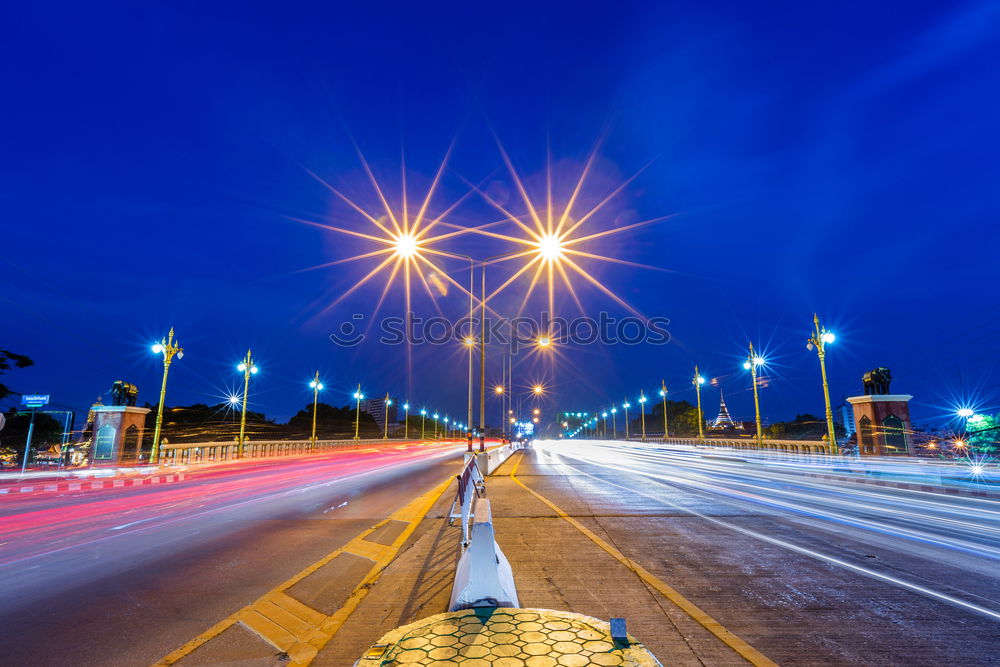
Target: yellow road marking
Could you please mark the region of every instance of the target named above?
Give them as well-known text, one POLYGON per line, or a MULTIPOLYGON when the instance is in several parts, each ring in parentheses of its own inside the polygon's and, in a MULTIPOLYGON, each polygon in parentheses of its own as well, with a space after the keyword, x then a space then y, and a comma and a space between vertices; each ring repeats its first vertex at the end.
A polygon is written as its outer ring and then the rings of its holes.
POLYGON ((407 540, 438 499, 453 482, 454 477, 450 477, 437 487, 416 499, 295 575, 264 595, 181 646, 155 663, 156 667, 171 665, 179 661, 235 624, 240 623, 289 656, 289 666, 308 665, 343 625, 367 594, 372 584, 393 560, 407 540), (284 592, 346 551, 374 560, 374 565, 352 592, 341 608, 329 616, 309 607, 284 592), (392 520, 407 522, 407 526, 391 545, 378 545, 364 539, 392 520))
POLYGON ((759 667, 778 667, 775 663, 745 641, 733 633, 674 589, 621 552, 578 521, 574 519, 549 500, 524 484, 515 476, 518 466, 523 458, 523 454, 516 462, 509 476, 516 483, 549 507, 560 517, 569 523, 605 551, 628 568, 724 643, 748 662, 759 667))

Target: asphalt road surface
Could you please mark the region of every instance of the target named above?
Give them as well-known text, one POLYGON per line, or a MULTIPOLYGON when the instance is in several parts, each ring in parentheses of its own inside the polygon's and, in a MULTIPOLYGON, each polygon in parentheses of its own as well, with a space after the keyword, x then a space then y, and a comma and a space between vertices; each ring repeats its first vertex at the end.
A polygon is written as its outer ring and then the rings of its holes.
MULTIPOLYGON (((518 477, 575 516, 595 522, 617 547, 778 664, 923 665, 1000 665, 1000 501, 821 479, 807 473, 830 473, 829 462, 813 463, 792 457, 763 458, 713 455, 704 450, 639 443, 579 441, 537 442, 518 467, 518 477)), ((892 462, 877 465, 918 476, 929 466, 892 462)))
POLYGON ((464 443, 402 446, 292 459, 244 462, 187 471, 185 481, 164 485, 78 492, 11 495, 0 500, 0 663, 48 665, 148 665, 339 546, 459 470, 464 443))

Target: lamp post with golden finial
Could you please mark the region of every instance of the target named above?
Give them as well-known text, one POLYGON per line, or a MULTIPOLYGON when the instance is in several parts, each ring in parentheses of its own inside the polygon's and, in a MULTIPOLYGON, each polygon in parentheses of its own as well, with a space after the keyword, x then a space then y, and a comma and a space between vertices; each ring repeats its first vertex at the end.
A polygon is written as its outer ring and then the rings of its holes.
POLYGON ((659 392, 662 399, 663 419, 664 435, 664 439, 668 438, 668 428, 667 405, 667 389, 665 385, 665 381, 661 380, 661 388, 659 392))
POLYGON ((158 462, 164 404, 169 368, 174 356, 179 359, 183 357, 183 350, 174 339, 174 330, 171 326, 167 338, 152 346, 153 354, 163 354, 163 370, 161 388, 152 446, 150 456, 150 463, 158 462))
POLYGON ((765 364, 764 358, 755 353, 752 342, 749 345, 749 353, 747 359, 744 363, 744 368, 751 372, 755 407, 756 433, 756 440, 758 448, 762 448, 763 444, 762 425, 759 400, 757 380, 757 369, 765 364))
POLYGON ((700 390, 701 385, 705 383, 705 378, 699 374, 697 365, 695 365, 695 374, 692 382, 696 390, 697 401, 698 423, 699 439, 704 439, 704 431, 703 426, 704 422, 701 403, 700 390))
POLYGON ((245 431, 249 380, 251 376, 257 374, 259 370, 253 361, 251 351, 249 348, 244 359, 237 367, 237 370, 243 372, 245 381, 244 390, 242 398, 241 418, 237 457, 240 458, 245 454, 245 431))
POLYGON ((319 391, 324 390, 324 385, 320 382, 319 371, 317 370, 314 377, 309 386, 314 390, 314 399, 312 419, 311 444, 315 451, 317 441, 316 436, 317 418, 318 396, 319 391))
POLYGON ((821 326, 818 318, 818 314, 814 314, 814 331, 807 343, 807 349, 815 349, 819 357, 822 378, 828 433, 828 444, 830 453, 834 455, 839 453, 836 437, 825 364, 825 346, 835 340, 834 333, 821 326))

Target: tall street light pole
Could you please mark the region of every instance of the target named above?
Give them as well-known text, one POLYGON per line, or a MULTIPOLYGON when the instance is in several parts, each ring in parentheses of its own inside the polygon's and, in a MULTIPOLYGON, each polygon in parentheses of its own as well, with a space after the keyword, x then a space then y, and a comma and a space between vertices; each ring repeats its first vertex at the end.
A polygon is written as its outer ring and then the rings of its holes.
POLYGON ((392 401, 387 391, 384 401, 384 434, 383 439, 387 441, 388 431, 388 426, 389 408, 392 404, 392 401))
POLYGON ((422 442, 426 440, 425 435, 425 425, 426 413, 427 415, 426 409, 421 409, 420 413, 421 415, 421 440, 422 442))
POLYGON ((625 415, 625 440, 629 440, 629 425, 628 408, 632 406, 627 400, 623 403, 623 407, 625 415))
POLYGON ((612 407, 610 411, 612 416, 613 428, 613 439, 617 439, 616 415, 617 409, 616 407, 612 407))
POLYGON ((245 382, 242 400, 241 417, 239 439, 237 457, 240 458, 245 454, 245 432, 247 405, 249 382, 251 375, 255 375, 259 369, 253 362, 251 350, 249 348, 244 359, 237 367, 237 370, 243 372, 245 382))
POLYGON ((359 440, 360 414, 360 405, 361 401, 364 397, 364 395, 361 391, 361 386, 359 382, 356 392, 354 393, 354 397, 356 400, 356 410, 355 431, 354 440, 359 440))
POLYGON ((409 402, 404 402, 403 406, 404 412, 404 439, 407 440, 408 438, 408 424, 409 406, 409 402))
POLYGON ((646 438, 645 422, 644 418, 645 410, 644 406, 647 400, 643 393, 641 393, 638 401, 640 405, 641 417, 642 442, 645 442, 646 438))
POLYGON ((603 423, 603 437, 607 439, 607 434, 606 429, 608 413, 607 411, 602 411, 603 423))
POLYGON ((695 373, 693 381, 696 390, 697 402, 698 422, 699 440, 704 438, 703 422, 704 422, 701 403, 700 390, 701 385, 705 383, 705 378, 699 374, 697 365, 695 365, 695 373))
POLYGON ((763 358, 755 353, 752 342, 749 345, 749 353, 747 359, 744 363, 744 368, 751 371, 755 408, 756 430, 756 438, 758 449, 763 447, 762 423, 760 410, 757 380, 757 369, 765 363, 763 358))
POLYGON ((659 392, 662 399, 663 419, 664 439, 668 438, 668 428, 667 405, 667 389, 665 385, 665 381, 661 379, 661 388, 659 392))
POLYGON ((814 314, 814 332, 807 342, 807 349, 815 349, 819 357, 825 403, 829 450, 834 456, 840 452, 837 444, 825 364, 825 346, 835 341, 835 334, 820 325, 818 314, 814 314))
POLYGON ((311 441, 313 449, 315 449, 317 440, 316 436, 317 418, 318 396, 319 391, 324 390, 324 385, 320 382, 319 371, 317 370, 314 378, 310 383, 310 387, 313 388, 314 394, 314 399, 312 419, 312 426, 311 441))
POLYGON ((174 330, 171 326, 167 338, 152 346, 153 354, 163 354, 163 371, 160 396, 150 457, 150 463, 158 462, 163 412, 169 368, 175 354, 179 360, 183 357, 183 350, 174 339, 174 330))
MULTIPOLYGON (((503 385, 497 385, 494 390, 495 393, 498 397, 500 404, 500 414, 501 416, 499 422, 502 430, 506 430, 504 428, 505 400, 505 390, 503 385)), ((503 438, 503 434, 501 434, 501 439, 503 438)))

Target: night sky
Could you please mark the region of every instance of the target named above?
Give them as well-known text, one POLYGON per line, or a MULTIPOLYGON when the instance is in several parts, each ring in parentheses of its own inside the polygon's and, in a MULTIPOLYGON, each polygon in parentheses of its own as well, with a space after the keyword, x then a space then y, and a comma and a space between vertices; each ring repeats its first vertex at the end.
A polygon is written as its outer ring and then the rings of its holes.
MULTIPOLYGON (((763 346, 770 364, 761 402, 766 421, 823 411, 818 361, 804 346, 816 311, 839 337, 827 356, 834 400, 861 392, 861 374, 881 364, 894 370, 893 391, 914 394, 913 417, 920 424, 942 419, 958 402, 996 408, 999 313, 997 297, 1000 3, 714 3, 151 3, 22 3, 5 11, 0 192, 0 346, 33 357, 36 367, 4 376, 17 391, 51 393, 54 403, 83 410, 118 378, 138 384, 141 402, 156 403, 161 366, 148 347, 174 325, 187 354, 172 367, 168 403, 219 402, 242 380, 233 367, 251 345, 262 369, 251 391, 251 407, 283 420, 312 400, 306 383, 318 368, 329 387, 325 401, 344 405, 355 384, 460 416, 464 411, 465 361, 460 347, 417 347, 409 372, 404 348, 367 343, 350 350, 333 346, 327 336, 355 313, 371 318, 385 275, 326 308, 377 264, 373 259, 305 270, 372 249, 370 243, 294 221, 302 217, 370 233, 375 228, 312 177, 311 172, 373 211, 379 205, 353 147, 356 142, 397 206, 401 160, 405 154, 410 202, 418 201, 451 143, 455 146, 430 209, 439 213, 479 182, 524 214, 494 137, 498 137, 534 194, 542 193, 549 154, 557 199, 564 202, 595 140, 604 140, 582 200, 592 203, 645 167, 593 220, 594 232, 670 214, 671 219, 597 240, 585 249, 662 270, 580 260, 600 281, 643 315, 669 317, 670 345, 563 347, 555 359, 529 358, 517 366, 516 389, 544 381, 549 409, 587 410, 668 384, 673 397, 690 399, 694 363, 725 390, 733 416, 752 420, 754 403, 742 364, 748 339, 763 346)), ((440 248, 481 257, 517 250, 514 244, 479 236, 450 239, 440 248)), ((498 219, 498 212, 473 193, 447 220, 472 227, 498 219)), ((586 312, 628 313, 594 287, 574 281, 586 312)), ((458 317, 467 302, 454 287, 435 301, 445 315, 458 317)), ((495 301, 499 310, 515 310, 528 286, 522 279, 495 301)), ((402 288, 395 284, 379 315, 402 314, 402 288)), ((435 315, 435 304, 421 288, 412 290, 417 314, 435 315)), ((492 288, 517 269, 516 262, 490 267, 492 288)), ((579 314, 571 296, 559 289, 557 314, 579 314)), ((447 272, 464 285, 463 261, 444 261, 447 272)), ((717 394, 708 392, 706 414, 714 417, 717 394)), ((544 300, 531 299, 525 313, 538 313, 544 300)))

